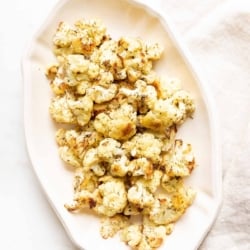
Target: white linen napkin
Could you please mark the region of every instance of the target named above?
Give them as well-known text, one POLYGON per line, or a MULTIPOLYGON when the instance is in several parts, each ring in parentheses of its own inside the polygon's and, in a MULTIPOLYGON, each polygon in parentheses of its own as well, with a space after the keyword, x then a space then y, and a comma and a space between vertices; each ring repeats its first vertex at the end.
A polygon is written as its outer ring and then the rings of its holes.
POLYGON ((193 0, 147 0, 141 1, 156 9, 160 9, 172 22, 193 56, 199 66, 198 74, 209 87, 213 97, 218 114, 222 147, 223 187, 223 204, 216 221, 210 232, 199 249, 202 250, 219 250, 223 249, 232 250, 246 250, 250 249, 250 0, 211 0, 207 1, 193 0))

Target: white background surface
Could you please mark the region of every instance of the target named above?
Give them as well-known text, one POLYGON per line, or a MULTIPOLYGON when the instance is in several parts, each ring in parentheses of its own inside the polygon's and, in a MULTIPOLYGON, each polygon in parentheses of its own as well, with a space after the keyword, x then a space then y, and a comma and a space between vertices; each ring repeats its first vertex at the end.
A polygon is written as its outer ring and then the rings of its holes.
MULTIPOLYGON (((218 250, 223 248, 229 250, 249 250, 250 234, 249 222, 250 196, 249 188, 250 178, 250 83, 250 6, 249 1, 189 0, 168 0, 162 2, 162 8, 172 19, 181 36, 200 66, 200 74, 209 84, 217 109, 221 131, 224 199, 222 208, 217 220, 211 232, 200 249, 218 250)), ((23 102, 20 63, 21 57, 28 42, 56 2, 56 0, 33 1, 29 0, 11 0, 0 2, 0 69, 1 77, 0 90, 1 136, 0 151, 1 155, 0 180, 0 249, 13 250, 17 249, 34 250, 71 250, 75 249, 48 203, 35 177, 27 155, 23 130, 23 102)))

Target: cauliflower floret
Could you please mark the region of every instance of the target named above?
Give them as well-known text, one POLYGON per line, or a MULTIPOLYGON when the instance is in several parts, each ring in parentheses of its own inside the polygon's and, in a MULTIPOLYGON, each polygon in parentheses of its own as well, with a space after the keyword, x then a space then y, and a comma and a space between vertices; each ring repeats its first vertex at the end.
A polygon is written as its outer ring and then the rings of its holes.
POLYGON ((68 146, 77 157, 81 160, 83 160, 83 158, 86 152, 89 148, 94 147, 98 145, 102 138, 100 134, 94 131, 80 131, 72 129, 67 130, 63 129, 59 129, 56 133, 56 140, 59 146, 68 146))
POLYGON ((96 19, 86 20, 82 19, 82 20, 76 22, 75 25, 76 28, 78 33, 78 37, 80 38, 81 42, 81 47, 82 53, 88 55, 93 52, 94 49, 102 43, 106 36, 106 28, 101 21, 96 19))
POLYGON ((63 147, 59 147, 59 154, 62 160, 67 164, 74 167, 79 167, 81 166, 81 162, 79 158, 75 155, 72 149, 71 149, 67 146, 61 146, 63 147))
POLYGON ((140 183, 136 183, 135 185, 128 189, 128 201, 136 206, 140 208, 149 207, 154 203, 154 198, 152 194, 152 193, 149 192, 146 187, 145 187, 140 183))
POLYGON ((157 57, 161 54, 159 49, 157 49, 158 45, 146 45, 146 47, 140 39, 136 39, 125 37, 123 37, 119 39, 118 44, 119 45, 118 52, 119 56, 123 59, 123 63, 127 73, 127 77, 130 82, 134 82, 144 75, 149 74, 152 68, 152 61, 160 58, 157 57))
POLYGON ((118 47, 118 45, 117 41, 113 40, 108 40, 103 42, 99 49, 100 50, 96 50, 92 55, 91 58, 93 61, 98 63, 105 71, 107 71, 111 72, 115 80, 122 80, 126 78, 127 76, 126 71, 124 68, 123 62, 120 57, 117 53, 118 47))
POLYGON ((97 196, 97 192, 96 191, 92 192, 90 192, 86 190, 82 190, 79 192, 75 193, 73 203, 71 204, 65 204, 65 208, 67 208, 69 212, 70 211, 74 211, 79 210, 85 208, 89 208, 91 209, 95 207, 96 205, 97 196))
POLYGON ((100 67, 96 64, 87 59, 82 55, 78 55, 73 54, 75 55, 68 55, 66 58, 67 62, 66 79, 67 84, 71 86, 75 86, 79 84, 79 82, 86 81, 93 81, 99 76, 100 72, 100 67))
POLYGON ((104 217, 101 221, 101 226, 100 230, 101 236, 105 239, 112 237, 119 231, 124 228, 128 226, 128 219, 126 216, 120 215, 116 215, 112 217, 104 217))
POLYGON ((51 80, 55 79, 55 78, 57 75, 59 67, 59 63, 55 63, 48 65, 45 72, 46 77, 51 80))
POLYGON ((167 227, 164 225, 155 225, 149 218, 149 217, 144 215, 143 218, 143 235, 147 242, 149 246, 153 249, 157 248, 161 246, 167 233, 167 227))
POLYGON ((98 164, 100 160, 97 154, 97 149, 95 148, 90 148, 86 153, 83 160, 83 166, 86 170, 90 170, 92 166, 98 164))
POLYGON ((67 71, 73 74, 77 74, 86 73, 88 70, 88 68, 90 61, 86 59, 85 58, 83 55, 71 54, 73 55, 68 55, 66 58, 68 64, 67 71))
POLYGON ((70 46, 72 42, 76 37, 76 31, 71 26, 64 22, 61 22, 58 27, 57 31, 53 39, 54 45, 58 46, 59 48, 70 47, 70 46))
POLYGON ((123 150, 120 148, 121 144, 121 143, 111 138, 106 138, 102 140, 97 148, 97 154, 100 159, 109 162, 113 162, 114 158, 120 157, 123 153, 123 150))
POLYGON ((174 222, 179 219, 180 216, 182 215, 183 211, 177 210, 175 210, 169 197, 160 196, 154 200, 154 202, 149 213, 149 217, 151 221, 158 225, 162 225, 167 224, 174 222))
POLYGON ((102 41, 106 38, 106 29, 103 25, 99 20, 80 20, 75 23, 73 27, 64 22, 61 22, 54 37, 53 41, 56 47, 55 52, 57 54, 83 54, 87 56, 91 54, 95 49, 96 47, 100 45, 102 41))
POLYGON ((98 179, 96 175, 90 171, 85 171, 82 167, 76 169, 74 179, 74 190, 76 193, 82 191, 82 190, 86 190, 93 193, 98 186, 98 179))
POLYGON ((126 152, 128 154, 135 158, 140 158, 144 157, 152 161, 152 163, 159 163, 161 158, 160 156, 163 145, 161 141, 155 138, 153 134, 146 132, 142 133, 137 133, 131 140, 124 143, 122 147, 126 152))
POLYGON ((58 90, 61 90, 68 89, 71 87, 75 87, 78 91, 82 90, 83 91, 85 86, 89 86, 88 82, 92 82, 94 80, 98 77, 100 73, 100 69, 98 65, 85 58, 83 55, 75 54, 70 54, 61 59, 61 65, 58 71, 57 77, 54 81, 58 78, 57 82, 58 82, 56 86, 62 86, 59 84, 63 84, 67 86, 58 90), (79 87, 77 86, 80 85, 79 87))
POLYGON ((109 164, 111 176, 116 176, 122 177, 126 175, 129 170, 128 164, 128 160, 122 149, 120 148, 121 144, 117 141, 111 138, 104 138, 106 139, 102 140, 97 148, 97 155, 101 161, 103 161, 109 164))
POLYGON ((132 106, 127 104, 122 104, 121 107, 116 110, 111 111, 106 113, 104 112, 97 115, 94 122, 94 126, 97 131, 102 134, 106 137, 110 137, 117 140, 125 140, 133 136, 136 132, 136 111, 135 113, 132 106))
POLYGON ((169 153, 163 156, 163 162, 165 166, 165 170, 168 176, 178 176, 182 177, 189 176, 195 166, 195 160, 191 144, 185 143, 181 140, 175 140, 175 142, 173 150, 169 153))
POLYGON ((146 113, 147 111, 153 107, 154 103, 157 99, 157 93, 154 87, 147 84, 145 81, 141 80, 137 80, 135 84, 136 89, 130 89, 125 87, 121 87, 119 90, 119 94, 124 95, 127 97, 127 102, 130 103, 134 104, 135 103, 136 108, 137 106, 137 111, 142 114, 146 113))
POLYGON ((82 96, 84 97, 81 97, 76 100, 69 99, 68 101, 68 105, 72 112, 75 116, 79 125, 82 126, 86 125, 90 120, 91 118, 93 107, 93 102, 91 98, 87 96, 82 96))
POLYGON ((122 230, 121 234, 120 235, 121 240, 125 242, 128 245, 133 248, 133 249, 137 247, 141 241, 143 236, 142 233, 142 225, 141 225, 133 224, 135 225, 130 225, 122 230))
POLYGON ((49 108, 51 116, 55 121, 60 123, 77 124, 77 123, 82 126, 86 125, 90 120, 92 113, 93 107, 93 103, 92 99, 87 96, 81 97, 76 100, 72 95, 68 94, 61 97, 55 97, 52 101, 49 108))
POLYGON ((77 122, 77 120, 70 107, 69 106, 68 102, 68 98, 65 94, 65 96, 61 97, 58 96, 53 99, 50 105, 49 110, 52 117, 55 121, 59 123, 76 124, 77 122))
POLYGON ((83 160, 83 167, 85 171, 93 171, 93 173, 97 176, 102 176, 105 174, 106 170, 106 166, 100 160, 97 154, 97 149, 95 148, 90 148, 86 153, 83 160))
POLYGON ((174 209, 182 212, 183 214, 187 208, 192 204, 196 195, 196 193, 192 188, 183 186, 183 188, 180 188, 177 193, 176 191, 172 196, 171 198, 172 202, 172 205, 174 209))
POLYGON ((58 78, 60 77, 55 77, 55 79, 54 80, 50 82, 50 86, 52 90, 55 95, 64 95, 69 88, 70 88, 68 84, 65 83, 64 79, 58 78))
POLYGON ((179 119, 177 124, 182 124, 185 120, 186 118, 191 117, 195 110, 194 100, 193 99, 189 93, 183 90, 179 90, 181 91, 176 91, 173 95, 171 99, 172 100, 172 104, 178 109, 178 111, 182 113, 182 114, 180 121, 179 119))
POLYGON ((153 60, 157 60, 160 59, 161 56, 163 52, 163 48, 157 43, 153 44, 149 44, 145 46, 146 54, 147 59, 153 60))
POLYGON ((186 210, 192 203, 195 197, 195 193, 191 188, 183 187, 182 188, 175 192, 168 196, 160 195, 156 198, 154 203, 149 214, 149 218, 156 224, 160 225, 172 223, 178 220, 180 216, 182 216, 186 210))
POLYGON ((144 116, 139 116, 139 122, 141 126, 154 130, 162 131, 174 125, 179 125, 183 123, 186 118, 191 116, 194 111, 194 104, 192 99, 188 93, 184 91, 177 91, 171 98, 165 99, 159 99, 154 103, 154 107, 144 116))
POLYGON ((137 118, 139 118, 139 122, 142 127, 148 128, 153 130, 162 131, 163 131, 173 125, 178 123, 178 121, 182 119, 182 115, 174 105, 172 105, 171 100, 167 99, 168 100, 158 99, 154 104, 154 106, 146 115, 142 116, 142 115, 137 118))
POLYGON ((115 159, 114 160, 110 166, 110 172, 112 176, 119 177, 124 177, 127 173, 131 172, 130 166, 129 165, 129 161, 126 155, 122 155, 122 156, 115 159))
POLYGON ((87 89, 87 93, 86 94, 91 97, 94 102, 99 104, 100 103, 106 102, 111 100, 116 96, 117 90, 117 86, 116 84, 112 84, 107 88, 103 87, 98 85, 99 86, 93 86, 87 89))
POLYGON ((143 219, 143 229, 142 234, 143 232, 143 237, 146 241, 149 246, 153 249, 160 247, 162 244, 166 235, 166 226, 156 225, 149 220, 147 216, 144 216, 143 219))
POLYGON ((129 171, 130 171, 132 176, 143 176, 147 179, 152 177, 153 171, 153 166, 152 164, 147 158, 143 157, 141 158, 135 159, 130 162, 129 165, 129 171))
POLYGON ((158 96, 160 99, 164 99, 171 98, 174 93, 181 90, 181 85, 180 80, 176 79, 164 79, 160 78, 162 79, 158 79, 153 82, 152 81, 152 85, 156 88, 158 96))
POLYGON ((121 179, 111 178, 110 179, 102 184, 98 187, 99 194, 101 198, 96 207, 94 208, 97 213, 111 217, 118 213, 120 213, 123 211, 127 204, 127 194, 124 183, 121 179))
POLYGON ((118 41, 119 49, 118 47, 119 56, 123 58, 124 59, 132 58, 135 57, 135 54, 138 54, 142 52, 143 47, 143 43, 140 39, 136 38, 126 37, 121 37, 118 41))
POLYGON ((124 62, 125 67, 126 69, 128 80, 131 82, 135 82, 144 74, 146 74, 151 71, 152 67, 152 62, 147 62, 147 64, 143 63, 145 59, 136 57, 132 59, 126 59, 124 62))
POLYGON ((47 68, 45 73, 47 77, 50 81, 50 86, 52 90, 55 95, 64 95, 69 88, 69 87, 61 76, 63 73, 63 69, 64 68, 60 67, 59 63, 54 63, 47 68))

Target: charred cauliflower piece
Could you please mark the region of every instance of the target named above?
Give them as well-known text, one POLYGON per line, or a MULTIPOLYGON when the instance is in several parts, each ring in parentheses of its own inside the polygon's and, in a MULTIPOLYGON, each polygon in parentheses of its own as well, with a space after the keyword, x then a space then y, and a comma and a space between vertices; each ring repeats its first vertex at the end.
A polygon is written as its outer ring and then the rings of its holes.
POLYGON ((163 161, 165 165, 165 169, 166 173, 170 176, 175 176, 184 177, 189 176, 195 166, 195 160, 191 144, 186 143, 181 140, 175 140, 175 143, 172 151, 168 154, 167 154, 163 157, 163 161))
POLYGON ((77 99, 77 100, 71 95, 65 95, 61 97, 58 96, 53 99, 50 106, 50 113, 52 117, 56 122, 61 123, 74 124, 78 124, 82 126, 86 125, 90 120, 92 113, 93 106, 93 102, 91 98, 87 96, 82 97, 77 99))
POLYGON ((64 162, 68 165, 75 167, 79 167, 81 166, 81 162, 79 158, 75 155, 72 149, 69 148, 71 147, 66 146, 62 146, 60 147, 59 148, 59 155, 64 162))
POLYGON ((56 140, 59 146, 59 147, 64 146, 68 146, 77 157, 81 160, 83 160, 83 158, 86 152, 89 148, 97 146, 99 142, 100 142, 102 138, 100 134, 95 131, 81 131, 73 129, 66 130, 64 129, 59 129, 56 133, 56 140))
POLYGON ((106 139, 102 140, 97 148, 97 155, 101 161, 108 163, 109 169, 110 172, 112 176, 117 177, 124 177, 128 172, 130 170, 128 164, 128 160, 122 149, 120 148, 121 144, 121 143, 111 138, 104 138, 106 139))
POLYGON ((122 156, 115 159, 113 161, 110 166, 110 174, 115 177, 123 177, 127 175, 127 174, 131 172, 131 170, 129 165, 129 161, 126 155, 122 155, 122 156))
POLYGON ((54 36, 53 41, 54 45, 55 45, 59 48, 66 48, 70 47, 70 46, 72 42, 76 37, 76 31, 68 24, 64 22, 61 22, 58 27, 57 31, 54 36))
POLYGON ((71 26, 64 22, 61 22, 53 39, 54 45, 56 46, 55 53, 58 54, 71 54, 69 53, 76 54, 80 54, 87 55, 91 54, 96 47, 99 46, 103 39, 105 39, 106 33, 106 29, 103 25, 99 20, 80 20, 73 25, 75 26, 71 26))
POLYGON ((181 90, 181 85, 180 80, 176 79, 168 79, 158 78, 158 80, 155 76, 154 82, 153 80, 151 83, 155 88, 157 91, 157 95, 160 99, 164 99, 164 100, 172 97, 176 92, 181 90))
POLYGON ((59 123, 76 124, 77 122, 77 120, 74 114, 69 106, 68 101, 69 98, 65 95, 66 96, 60 97, 58 96, 53 99, 50 105, 49 110, 50 113, 52 118, 57 122, 59 123))
POLYGON ((163 99, 158 99, 154 104, 153 108, 145 115, 139 116, 139 122, 141 126, 150 129, 159 131, 159 130, 163 131, 168 128, 174 125, 181 125, 185 121, 187 117, 189 117, 193 114, 194 110, 194 105, 193 100, 187 92, 183 91, 176 91, 171 98, 163 99))
POLYGON ((157 94, 156 90, 154 86, 148 85, 145 81, 141 80, 137 80, 135 83, 135 88, 133 89, 123 86, 119 89, 119 94, 122 95, 126 96, 127 100, 127 102, 132 104, 136 107, 137 111, 141 114, 145 114, 146 113, 152 108, 154 104, 157 99, 157 94))
POLYGON ((100 198, 100 201, 98 202, 96 207, 94 207, 94 210, 99 214, 111 217, 118 213, 120 213, 123 211, 127 204, 127 194, 124 183, 121 179, 115 178, 110 178, 109 180, 104 182, 103 184, 99 185, 98 190, 100 198))
POLYGON ((129 166, 129 170, 132 176, 143 176, 147 179, 152 177, 154 169, 153 170, 153 165, 147 158, 143 157, 141 158, 135 159, 131 161, 130 160, 129 166))
POLYGON ((101 163, 99 158, 97 155, 97 149, 95 148, 90 148, 86 153, 83 160, 83 167, 85 171, 91 171, 97 176, 102 176, 105 174, 106 170, 105 166, 101 163))
POLYGON ((162 52, 162 50, 158 44, 151 45, 147 45, 141 41, 143 40, 126 37, 121 37, 118 42, 119 48, 118 47, 119 52, 118 53, 120 57, 121 57, 126 70, 128 80, 131 82, 135 82, 143 75, 147 74, 151 71, 152 67, 152 62, 160 58, 160 56, 162 52))
POLYGON ((155 249, 161 246, 165 238, 166 234, 166 227, 162 226, 155 226, 144 224, 143 231, 143 238, 144 238, 140 245, 139 244, 138 249, 146 249, 142 247, 144 246, 144 244, 148 245, 152 248, 150 249, 155 249), (144 242, 145 241, 147 242, 144 242))
POLYGON ((71 110, 71 111, 75 116, 77 121, 80 126, 85 126, 90 121, 92 113, 93 107, 93 102, 91 98, 87 96, 82 97, 78 98, 78 100, 71 100, 73 99, 68 100, 68 105, 71 110))
POLYGON ((62 75, 64 75, 64 69, 60 63, 55 63, 48 66, 45 73, 47 77, 50 81, 50 86, 52 90, 55 95, 64 95, 69 88, 70 87, 66 84, 62 75))
POLYGON ((143 223, 140 225, 134 224, 136 225, 131 225, 123 229, 121 233, 121 240, 123 241, 134 249, 137 250, 149 250, 156 249, 161 246, 163 242, 167 232, 166 226, 162 226, 156 225, 145 216, 143 218, 143 223))
POLYGON ((107 162, 112 162, 115 158, 120 157, 122 156, 123 152, 121 148, 121 143, 111 138, 104 138, 99 144, 97 148, 97 154, 100 159, 107 162))
POLYGON ((175 210, 172 204, 172 202, 170 198, 166 196, 167 197, 162 196, 162 197, 157 198, 151 208, 149 215, 150 220, 154 222, 156 225, 160 225, 172 223, 176 221, 182 215, 182 211, 178 210, 175 210))
POLYGON ((124 80, 127 76, 126 70, 125 70, 122 59, 121 58, 117 53, 118 53, 118 42, 113 40, 108 40, 103 42, 99 49, 94 52, 91 57, 92 60, 100 65, 106 71, 108 71, 112 73, 114 79, 117 80, 124 80))
POLYGON ((149 217, 151 221, 158 225, 163 225, 163 224, 167 225, 167 224, 175 222, 183 215, 186 210, 192 203, 195 197, 195 192, 190 188, 184 187, 173 193, 169 196, 159 195, 156 199, 153 205, 149 214, 149 217))
POLYGON ((90 171, 83 171, 85 170, 81 167, 79 168, 77 168, 75 172, 74 180, 73 184, 75 193, 82 191, 80 190, 85 190, 90 192, 94 192, 97 189, 98 185, 98 179, 96 175, 90 171))
POLYGON ((117 140, 125 140, 133 136, 136 132, 136 113, 131 105, 127 104, 122 104, 121 107, 116 110, 111 111, 106 113, 104 112, 97 115, 94 122, 94 126, 97 131, 102 134, 106 137, 110 137, 117 140))
POLYGON ((182 188, 184 187, 184 183, 182 178, 178 177, 171 177, 166 174, 164 174, 161 179, 161 185, 164 190, 169 194, 171 194, 177 192, 182 188))
POLYGON ((96 206, 97 199, 98 193, 96 190, 94 192, 90 192, 86 190, 82 190, 76 193, 75 193, 73 202, 70 204, 66 204, 65 206, 68 210, 69 211, 73 211, 80 210, 85 208, 89 208, 91 209, 96 206))
POLYGON ((133 249, 137 249, 136 248, 140 243, 142 239, 143 236, 142 231, 142 225, 138 225, 134 224, 136 225, 130 225, 127 227, 125 227, 122 231, 120 235, 121 240, 123 241, 133 249))
POLYGON ((160 140, 156 139, 154 135, 151 133, 146 132, 142 133, 138 133, 130 140, 124 143, 122 147, 123 147, 127 154, 128 154, 132 157, 137 158, 143 158, 143 157, 148 159, 153 163, 159 163, 161 159, 160 155, 163 144, 160 140))
POLYGON ((127 226, 128 226, 128 219, 126 216, 120 215, 116 215, 112 217, 106 217, 102 218, 101 222, 101 226, 100 230, 101 236, 105 239, 112 237, 119 231, 127 226))

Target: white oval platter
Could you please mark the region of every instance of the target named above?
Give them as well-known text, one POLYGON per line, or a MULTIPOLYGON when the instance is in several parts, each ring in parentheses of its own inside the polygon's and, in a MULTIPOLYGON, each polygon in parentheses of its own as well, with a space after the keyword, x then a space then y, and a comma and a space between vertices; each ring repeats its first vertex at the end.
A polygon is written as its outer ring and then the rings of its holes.
POLYGON ((156 66, 157 74, 178 77, 181 81, 184 88, 193 94, 197 108, 194 117, 185 123, 178 132, 178 136, 191 143, 194 149, 198 166, 194 171, 188 181, 197 192, 197 196, 194 203, 177 223, 172 234, 166 237, 164 244, 160 249, 179 250, 192 250, 197 249, 209 230, 217 214, 221 201, 221 172, 219 148, 214 110, 210 101, 205 84, 199 80, 194 70, 196 67, 190 55, 183 45, 170 24, 170 22, 146 6, 129 0, 90 0, 62 0, 55 7, 41 28, 33 38, 29 47, 24 56, 22 63, 24 86, 24 122, 27 147, 33 168, 43 189, 56 213, 72 241, 81 249, 90 250, 100 249, 105 250, 112 250, 117 249, 124 250, 129 248, 116 237, 112 239, 105 240, 100 237, 99 230, 99 220, 91 214, 71 214, 64 207, 65 202, 70 201, 73 193, 72 186, 73 173, 65 167, 59 158, 54 137, 56 127, 49 115, 48 108, 52 94, 47 80, 44 74, 45 67, 50 63, 56 61, 52 52, 52 37, 60 21, 66 21, 71 23, 82 18, 97 18, 103 21, 112 37, 116 38, 122 36, 140 37, 147 41, 158 42, 164 46, 164 54, 156 66))

